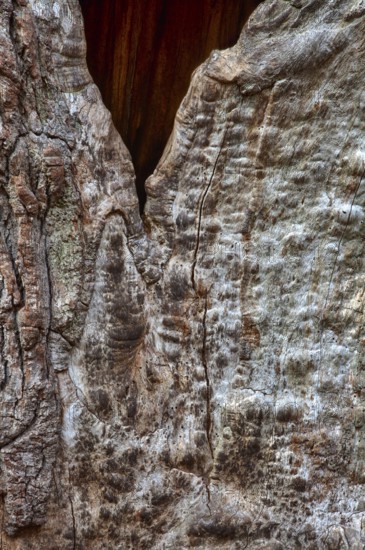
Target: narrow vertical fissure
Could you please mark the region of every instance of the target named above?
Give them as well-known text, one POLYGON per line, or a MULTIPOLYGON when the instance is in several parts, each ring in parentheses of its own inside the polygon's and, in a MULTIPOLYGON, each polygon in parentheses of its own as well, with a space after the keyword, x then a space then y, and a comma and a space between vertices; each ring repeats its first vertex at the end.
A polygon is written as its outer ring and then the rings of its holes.
POLYGON ((0 390, 4 389, 7 383, 8 379, 8 363, 5 352, 5 334, 4 327, 0 325, 0 362, 1 362, 0 366, 1 370, 0 375, 0 390))
POLYGON ((105 104, 111 111, 115 125, 131 154, 136 174, 136 187, 142 213, 146 201, 145 182, 155 169, 170 135, 178 107, 188 89, 192 72, 207 58, 213 49, 224 49, 236 43, 245 22, 254 9, 259 5, 260 0, 248 0, 244 2, 229 0, 215 2, 204 0, 199 2, 150 0, 121 0, 117 3, 113 0, 80 0, 84 20, 89 70, 102 95, 105 104), (125 40, 126 36, 134 39, 125 40))
POLYGON ((212 419, 211 418, 211 386, 209 377, 206 345, 207 339, 207 328, 206 324, 208 304, 208 299, 207 294, 204 299, 204 310, 202 322, 203 333, 202 352, 202 362, 204 370, 205 375, 206 391, 206 434, 209 447, 212 458, 214 456, 212 443, 211 438, 212 419))
POLYGON ((216 171, 217 166, 221 155, 222 149, 226 135, 227 131, 227 126, 223 132, 223 136, 210 178, 208 184, 202 192, 201 197, 198 208, 198 223, 197 232, 196 243, 194 251, 191 272, 191 283, 194 290, 196 290, 195 272, 198 254, 200 246, 200 240, 202 220, 203 213, 205 201, 211 187, 216 171))
POLYGON ((76 538, 76 523, 74 511, 73 502, 71 496, 69 496, 70 507, 71 511, 72 519, 73 539, 73 550, 77 549, 76 548, 76 543, 77 539, 76 538))

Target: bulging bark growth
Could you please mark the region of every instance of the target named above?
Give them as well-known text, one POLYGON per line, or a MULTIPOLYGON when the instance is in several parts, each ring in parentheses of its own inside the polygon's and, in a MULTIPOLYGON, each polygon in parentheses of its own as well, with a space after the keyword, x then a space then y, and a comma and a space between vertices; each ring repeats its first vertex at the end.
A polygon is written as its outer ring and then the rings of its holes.
POLYGON ((131 160, 87 71, 80 9, 76 0, 0 0, 0 127, 1 151, 0 330, 2 546, 3 550, 116 548, 324 549, 364 547, 364 372, 363 363, 364 131, 364 52, 365 8, 360 0, 265 1, 248 21, 236 46, 214 54, 195 72, 189 91, 178 111, 170 141, 157 168, 146 184, 148 197, 144 226, 140 220, 131 160))
POLYGON ((111 111, 114 123, 131 153, 136 174, 137 191, 143 205, 145 201, 144 182, 156 167, 172 129, 176 111, 188 88, 192 72, 207 58, 213 49, 227 48, 237 41, 243 25, 260 0, 201 0, 197 1, 183 0, 102 0, 81 0, 88 49, 87 60, 94 80, 101 92, 106 105, 111 111))

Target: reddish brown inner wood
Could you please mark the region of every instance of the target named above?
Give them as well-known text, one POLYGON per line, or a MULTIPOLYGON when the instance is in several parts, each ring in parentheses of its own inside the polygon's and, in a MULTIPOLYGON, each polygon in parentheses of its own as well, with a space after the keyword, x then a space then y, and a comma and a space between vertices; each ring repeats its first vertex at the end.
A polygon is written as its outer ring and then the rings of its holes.
POLYGON ((207 58, 213 49, 222 49, 233 45, 237 40, 244 22, 261 0, 80 0, 85 22, 85 29, 88 48, 88 62, 90 71, 102 94, 106 106, 110 109, 115 124, 132 155, 137 177, 137 188, 142 205, 144 201, 144 181, 154 170, 170 134, 177 109, 188 88, 191 75, 194 69, 207 58))

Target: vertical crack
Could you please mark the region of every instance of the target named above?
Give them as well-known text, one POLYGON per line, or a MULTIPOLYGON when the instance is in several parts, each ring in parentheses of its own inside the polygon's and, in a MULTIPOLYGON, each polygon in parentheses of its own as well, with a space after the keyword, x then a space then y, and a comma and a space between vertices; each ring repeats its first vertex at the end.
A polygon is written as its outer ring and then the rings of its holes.
MULTIPOLYGON (((53 296, 53 292, 51 274, 48 252, 47 243, 47 239, 46 234, 43 235, 44 243, 44 254, 46 273, 48 285, 47 293, 48 297, 48 319, 45 320, 46 324, 45 331, 45 360, 46 374, 49 379, 51 365, 51 361, 49 355, 49 343, 52 324, 52 314, 53 296)), ((42 233, 42 228, 41 229, 41 235, 42 233)))
POLYGON ((198 221, 197 236, 192 265, 191 276, 191 281, 193 289, 196 290, 195 275, 195 271, 200 244, 200 237, 202 221, 203 211, 206 197, 212 185, 218 163, 222 152, 223 146, 227 132, 229 126, 226 126, 224 130, 222 139, 216 159, 213 168, 208 184, 201 194, 201 198, 199 202, 198 221))
POLYGON ((202 362, 204 370, 205 375, 206 391, 206 431, 207 439, 210 451, 212 458, 214 457, 212 444, 211 437, 211 423, 212 425, 211 416, 211 388, 208 370, 206 345, 207 333, 206 320, 208 303, 207 292, 204 299, 204 312, 202 321, 203 329, 202 357, 202 362))
POLYGON ((211 501, 211 493, 209 483, 209 478, 205 483, 205 487, 207 495, 207 507, 209 511, 210 516, 211 514, 211 509, 210 505, 211 501))
POLYGON ((4 549, 3 548, 3 542, 4 524, 4 505, 2 508, 1 522, 0 537, 0 550, 4 549))
POLYGON ((0 325, 0 367, 2 370, 2 372, 0 372, 0 390, 4 389, 7 383, 8 379, 8 363, 5 352, 5 334, 4 327, 0 325))
POLYGON ((72 483, 71 485, 70 466, 68 462, 68 482, 69 486, 68 491, 68 498, 70 505, 71 514, 72 520, 73 543, 73 550, 76 550, 77 537, 76 524, 76 520, 74 510, 73 499, 72 501, 71 491, 72 483))
POLYGON ((73 550, 76 550, 76 523, 74 511, 73 502, 71 496, 72 495, 69 495, 69 499, 71 512, 72 519, 73 537, 73 550))

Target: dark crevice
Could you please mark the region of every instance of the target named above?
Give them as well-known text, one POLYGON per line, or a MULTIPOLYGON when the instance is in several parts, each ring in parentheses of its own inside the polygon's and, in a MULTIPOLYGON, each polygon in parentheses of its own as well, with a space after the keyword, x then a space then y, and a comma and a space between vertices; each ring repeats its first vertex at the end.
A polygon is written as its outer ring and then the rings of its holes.
MULTIPOLYGON (((207 357, 207 351, 206 347, 207 341, 207 330, 206 321, 208 306, 208 298, 206 294, 204 301, 204 310, 202 323, 203 327, 202 357, 202 362, 204 370, 205 375, 206 389, 206 435, 211 455, 214 460, 214 454, 211 437, 212 420, 211 417, 211 386, 209 377, 207 357)), ((210 494, 208 490, 208 496, 210 497, 210 494)), ((208 499, 210 502, 210 498, 208 499)))
POLYGON ((88 47, 88 65, 93 78, 100 90, 105 104, 111 112, 116 126, 131 154, 135 168, 137 190, 142 212, 146 198, 144 184, 146 179, 154 170, 162 154, 173 126, 173 122, 179 105, 188 89, 192 71, 207 58, 213 49, 222 49, 232 46, 237 40, 245 21, 261 0, 198 0, 122 0, 80 0, 84 18, 86 39, 88 47))
POLYGON ((192 265, 191 274, 191 281, 193 289, 196 290, 195 271, 200 244, 200 239, 202 219, 205 200, 211 187, 216 171, 217 165, 221 155, 222 149, 227 131, 227 126, 223 132, 223 136, 216 159, 214 163, 212 172, 208 183, 205 189, 203 189, 199 203, 198 210, 198 221, 197 236, 192 265))
POLYGON ((0 390, 4 389, 8 381, 8 363, 5 352, 5 334, 4 327, 0 325, 0 370, 1 368, 0 375, 0 390))
POLYGON ((72 526, 73 546, 73 550, 77 549, 76 548, 76 522, 73 503, 71 496, 70 494, 69 496, 69 500, 71 513, 72 519, 72 526))

